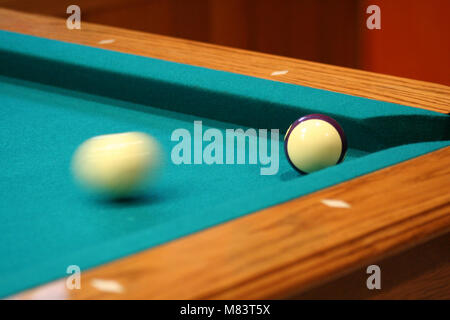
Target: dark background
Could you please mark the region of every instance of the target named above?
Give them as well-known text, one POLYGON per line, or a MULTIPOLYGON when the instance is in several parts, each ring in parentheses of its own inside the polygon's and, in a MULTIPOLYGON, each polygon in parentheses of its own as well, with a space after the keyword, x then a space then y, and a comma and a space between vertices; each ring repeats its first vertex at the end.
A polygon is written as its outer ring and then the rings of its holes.
POLYGON ((66 9, 71 4, 80 5, 82 22, 85 21, 235 47, 314 61, 389 74, 450 85, 450 0, 127 0, 21 0, 0 0, 0 6, 12 9, 67 18, 66 9), (381 30, 367 30, 366 25, 366 9, 371 3, 381 7, 381 30))

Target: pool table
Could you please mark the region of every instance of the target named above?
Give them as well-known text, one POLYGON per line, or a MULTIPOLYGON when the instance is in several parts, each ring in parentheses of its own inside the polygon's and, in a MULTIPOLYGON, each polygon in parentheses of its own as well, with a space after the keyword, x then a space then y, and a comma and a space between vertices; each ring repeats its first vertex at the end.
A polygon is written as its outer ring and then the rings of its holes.
POLYGON ((372 298, 449 298, 450 275, 449 256, 450 206, 450 90, 447 86, 388 76, 85 23, 80 30, 67 30, 64 20, 0 9, 0 138, 1 150, 0 296, 15 299, 161 299, 372 298), (161 180, 144 198, 119 201, 107 201, 91 196, 76 186, 70 174, 70 159, 76 147, 87 138, 100 134, 140 130, 153 135, 161 142, 167 161, 161 180), (203 129, 279 129, 280 139, 266 138, 269 145, 276 144, 280 151, 278 172, 261 176, 259 165, 175 164, 169 158, 174 145, 171 135, 179 127, 193 132, 194 121, 202 121, 203 129), (283 135, 292 121, 307 113, 324 113, 336 118, 347 132, 349 151, 343 163, 308 175, 301 175, 291 169, 282 151, 283 135), (365 266, 381 265, 382 290, 367 290, 365 266), (66 287, 67 267, 73 265, 81 267, 81 289, 66 287))

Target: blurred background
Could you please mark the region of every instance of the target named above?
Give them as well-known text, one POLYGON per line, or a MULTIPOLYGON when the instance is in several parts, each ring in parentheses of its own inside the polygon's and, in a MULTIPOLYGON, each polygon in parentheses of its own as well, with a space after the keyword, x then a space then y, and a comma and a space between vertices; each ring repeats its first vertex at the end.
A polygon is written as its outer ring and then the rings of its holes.
POLYGON ((377 72, 450 85, 450 0, 69 0, 0 0, 0 6, 21 11, 67 18, 66 9, 72 3, 81 7, 81 22, 90 22, 217 44, 302 59, 377 72), (369 30, 366 26, 366 19, 371 15, 366 13, 368 5, 378 5, 381 10, 381 30, 369 30))

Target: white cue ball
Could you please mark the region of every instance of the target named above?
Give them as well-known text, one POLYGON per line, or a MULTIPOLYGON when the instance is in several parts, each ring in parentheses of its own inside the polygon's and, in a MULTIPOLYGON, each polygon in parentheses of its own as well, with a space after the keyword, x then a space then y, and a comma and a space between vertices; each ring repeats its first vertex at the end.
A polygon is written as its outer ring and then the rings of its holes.
POLYGON ((154 138, 144 133, 138 132, 129 132, 125 133, 102 135, 91 138, 82 143, 75 152, 72 161, 72 171, 75 178, 82 186, 95 193, 116 198, 134 196, 142 192, 154 181, 158 174, 162 165, 162 154, 160 145, 154 138))

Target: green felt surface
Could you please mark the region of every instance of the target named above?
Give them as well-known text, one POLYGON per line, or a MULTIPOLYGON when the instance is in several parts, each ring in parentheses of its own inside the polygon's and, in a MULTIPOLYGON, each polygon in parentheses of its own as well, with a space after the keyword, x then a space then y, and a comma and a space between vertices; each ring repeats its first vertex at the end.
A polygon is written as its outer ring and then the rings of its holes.
POLYGON ((195 67, 0 31, 0 169, 0 297, 67 275, 66 266, 77 265, 86 269, 189 234, 255 211, 438 149, 450 144, 449 117, 433 112, 335 93, 195 67), (174 129, 183 128, 193 131, 193 120, 203 120, 203 129, 216 128, 223 132, 226 128, 279 128, 283 133, 294 119, 309 113, 324 113, 334 117, 341 123, 348 136, 350 150, 342 164, 303 177, 291 169, 284 156, 282 142, 278 140, 280 153, 280 167, 277 175, 260 176, 260 165, 173 165, 168 154, 176 143, 169 139, 174 129), (143 198, 130 202, 109 202, 87 195, 74 184, 69 169, 72 153, 81 142, 95 135, 127 131, 142 131, 153 135, 162 143, 167 161, 160 183, 143 198))

